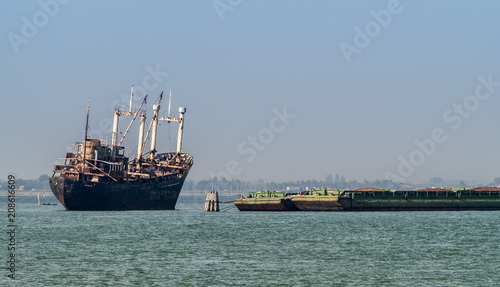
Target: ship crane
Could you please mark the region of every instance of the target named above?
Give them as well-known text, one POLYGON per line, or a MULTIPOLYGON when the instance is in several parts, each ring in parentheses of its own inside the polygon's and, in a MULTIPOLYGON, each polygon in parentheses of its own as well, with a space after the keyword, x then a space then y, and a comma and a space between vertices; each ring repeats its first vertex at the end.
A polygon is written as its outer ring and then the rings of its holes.
POLYGON ((146 103, 147 94, 135 112, 131 111, 133 110, 132 106, 134 93, 134 87, 132 83, 130 99, 130 103, 128 107, 126 106, 118 106, 115 108, 113 125, 112 138, 111 146, 115 147, 120 146, 124 139, 129 129, 131 124, 128 127, 126 132, 118 144, 118 136, 119 132, 118 130, 119 116, 133 116, 132 123, 138 115, 142 118, 146 116, 144 112, 141 112, 142 105, 146 103))
MULTIPOLYGON (((113 156, 115 156, 117 150, 119 150, 123 141, 128 133, 133 123, 138 116, 142 119, 140 121, 139 142, 139 147, 142 143, 142 140, 146 118, 145 112, 141 112, 142 106, 146 103, 147 99, 147 94, 144 98, 140 105, 134 113, 132 106, 133 103, 134 87, 132 83, 130 98, 129 107, 118 106, 115 108, 113 126, 111 146, 113 150, 113 156), (118 138, 119 130, 118 132, 119 116, 131 116, 133 117, 129 125, 126 130, 118 144, 118 138)), ((138 151, 138 157, 140 154, 138 151)))
POLYGON ((163 96, 163 92, 162 92, 156 105, 153 105, 153 116, 147 131, 146 136, 142 142, 142 138, 140 135, 139 140, 140 144, 138 148, 138 158, 137 156, 138 163, 138 167, 139 169, 141 158, 142 160, 143 151, 152 128, 153 128, 152 136, 151 141, 151 149, 148 153, 154 154, 149 158, 152 160, 154 157, 154 155, 156 145, 156 137, 157 133, 158 117, 159 107, 163 96))
POLYGON ((158 117, 158 120, 161 121, 174 122, 178 122, 179 124, 178 130, 177 149, 176 151, 178 155, 182 152, 183 127, 184 125, 184 113, 186 112, 186 108, 184 107, 179 107, 179 118, 177 118, 171 117, 171 112, 170 114, 171 108, 171 96, 172 92, 170 89, 169 105, 168 110, 167 117, 158 117))
MULTIPOLYGON (((182 150, 183 129, 184 123, 184 115, 187 109, 183 107, 179 107, 179 118, 172 117, 170 112, 171 110, 171 92, 170 90, 169 105, 167 115, 166 117, 160 115, 160 104, 163 97, 163 91, 161 94, 157 104, 153 106, 153 117, 150 123, 146 136, 139 149, 138 160, 140 160, 143 154, 142 153, 144 149, 146 141, 151 130, 151 148, 149 152, 150 156, 150 160, 154 159, 156 152, 157 133, 157 129, 159 121, 174 122, 178 122, 179 124, 178 130, 177 147, 176 151, 177 157, 181 154, 182 150)), ((143 139, 141 136, 139 140, 143 139)))

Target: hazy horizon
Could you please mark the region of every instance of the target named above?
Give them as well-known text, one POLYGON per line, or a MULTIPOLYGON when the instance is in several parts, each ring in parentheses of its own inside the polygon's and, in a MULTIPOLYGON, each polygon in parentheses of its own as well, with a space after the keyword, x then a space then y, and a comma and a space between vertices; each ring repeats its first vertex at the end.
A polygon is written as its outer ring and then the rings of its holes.
MULTIPOLYGON (((311 179, 324 180, 327 174, 341 174, 347 179, 365 180, 390 179, 421 184, 435 177, 467 181, 490 182, 500 174, 496 164, 500 158, 500 134, 496 132, 500 117, 496 107, 500 107, 500 39, 495 36, 500 27, 497 13, 500 3, 496 1, 320 1, 193 1, 163 2, 42 0, 25 2, 9 1, 1 12, 1 92, 0 129, 2 133, 0 174, 3 181, 10 172, 24 179, 38 178, 42 174, 52 175, 54 161, 65 156, 67 145, 82 140, 87 100, 91 101, 90 136, 105 138, 110 131, 114 105, 128 105, 131 83, 135 86, 134 106, 138 106, 143 96, 148 95, 148 125, 151 118, 151 108, 163 90, 162 110, 168 110, 168 91, 172 88, 172 111, 177 112, 179 106, 186 107, 183 151, 194 155, 194 164, 187 178, 197 181, 215 176, 241 180, 290 181, 311 179)), ((175 144, 177 124, 159 126, 158 152, 170 152, 175 144)), ((129 155, 135 156, 137 131, 133 131, 125 142, 129 155)), ((125 131, 130 118, 122 117, 119 130, 125 131)))

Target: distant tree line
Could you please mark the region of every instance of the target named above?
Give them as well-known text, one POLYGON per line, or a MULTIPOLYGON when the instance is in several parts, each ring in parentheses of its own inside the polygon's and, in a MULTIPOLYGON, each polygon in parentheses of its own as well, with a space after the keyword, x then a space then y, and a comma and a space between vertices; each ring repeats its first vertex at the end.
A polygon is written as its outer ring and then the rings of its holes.
MULTIPOLYGON (((16 178, 16 189, 20 190, 21 186, 25 190, 29 191, 34 189, 35 190, 50 190, 49 180, 49 176, 44 174, 45 175, 41 175, 38 179, 26 179, 16 178)), ((7 190, 8 188, 8 183, 5 181, 0 181, 0 186, 1 186, 0 190, 7 190)))
MULTIPOLYGON (((230 180, 215 177, 210 179, 196 181, 188 178, 184 184, 183 190, 214 190, 232 192, 246 192, 262 190, 301 191, 314 188, 328 187, 346 190, 351 190, 360 188, 371 187, 399 190, 404 189, 413 189, 435 187, 445 188, 458 187, 473 187, 462 181, 454 184, 448 183, 438 177, 432 178, 426 183, 421 184, 399 183, 388 180, 375 180, 371 181, 345 180, 344 176, 337 174, 335 176, 328 174, 324 180, 309 179, 309 180, 286 181, 280 182, 265 182, 262 178, 256 181, 230 180)), ((37 179, 16 179, 16 188, 19 189, 22 185, 24 190, 50 190, 49 181, 49 176, 44 174, 37 179)), ((496 177, 492 183, 484 184, 482 186, 500 186, 500 177, 496 177)), ((8 185, 6 181, 0 181, 1 189, 6 190, 8 185)))
POLYGON ((361 182, 354 180, 346 181, 343 177, 339 177, 337 181, 329 180, 328 177, 325 181, 312 179, 308 180, 287 181, 281 182, 266 182, 261 179, 254 181, 228 180, 224 178, 218 179, 220 178, 214 177, 213 179, 196 181, 188 179, 185 183, 183 189, 186 190, 213 190, 233 192, 244 192, 261 190, 302 191, 314 188, 329 187, 343 189, 356 189, 366 187, 373 187, 393 189, 401 189, 401 184, 388 180, 381 180, 369 181, 365 180, 361 182))
MULTIPOLYGON (((425 188, 461 188, 476 187, 467 184, 463 181, 457 182, 447 182, 438 177, 432 178, 426 183, 417 184, 396 182, 387 179, 383 180, 365 180, 361 181, 355 180, 345 180, 344 176, 337 174, 335 176, 328 174, 324 180, 314 180, 316 179, 278 182, 266 182, 261 179, 256 181, 228 180, 224 178, 220 178, 215 177, 211 179, 196 181, 187 179, 184 185, 184 190, 214 190, 232 192, 245 192, 262 190, 299 191, 303 191, 308 189, 326 187, 336 188, 344 190, 351 190, 369 187, 399 190, 407 190, 425 188)), ((487 186, 500 185, 500 176, 491 183, 486 183, 479 186, 487 186)))

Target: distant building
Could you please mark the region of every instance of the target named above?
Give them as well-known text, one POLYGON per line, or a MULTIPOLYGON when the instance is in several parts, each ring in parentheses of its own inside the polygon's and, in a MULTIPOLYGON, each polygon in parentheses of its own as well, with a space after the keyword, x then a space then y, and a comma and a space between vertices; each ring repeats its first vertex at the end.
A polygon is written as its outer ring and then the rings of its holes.
POLYGON ((290 187, 289 185, 287 188, 287 191, 300 191, 300 187, 294 186, 290 187))
MULTIPOLYGON (((328 174, 327 176, 326 174, 325 182, 329 184, 333 184, 334 182, 333 176, 332 174, 328 174)), ((338 174, 335 176, 338 177, 338 174)))

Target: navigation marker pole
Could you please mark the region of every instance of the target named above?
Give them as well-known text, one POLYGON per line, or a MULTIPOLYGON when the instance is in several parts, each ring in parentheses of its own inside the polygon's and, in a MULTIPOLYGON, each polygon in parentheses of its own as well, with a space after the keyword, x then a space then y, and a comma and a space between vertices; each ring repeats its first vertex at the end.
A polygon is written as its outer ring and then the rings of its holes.
POLYGON ((205 212, 218 212, 220 211, 219 207, 219 203, 218 192, 214 190, 212 190, 207 193, 207 196, 205 204, 205 212))

